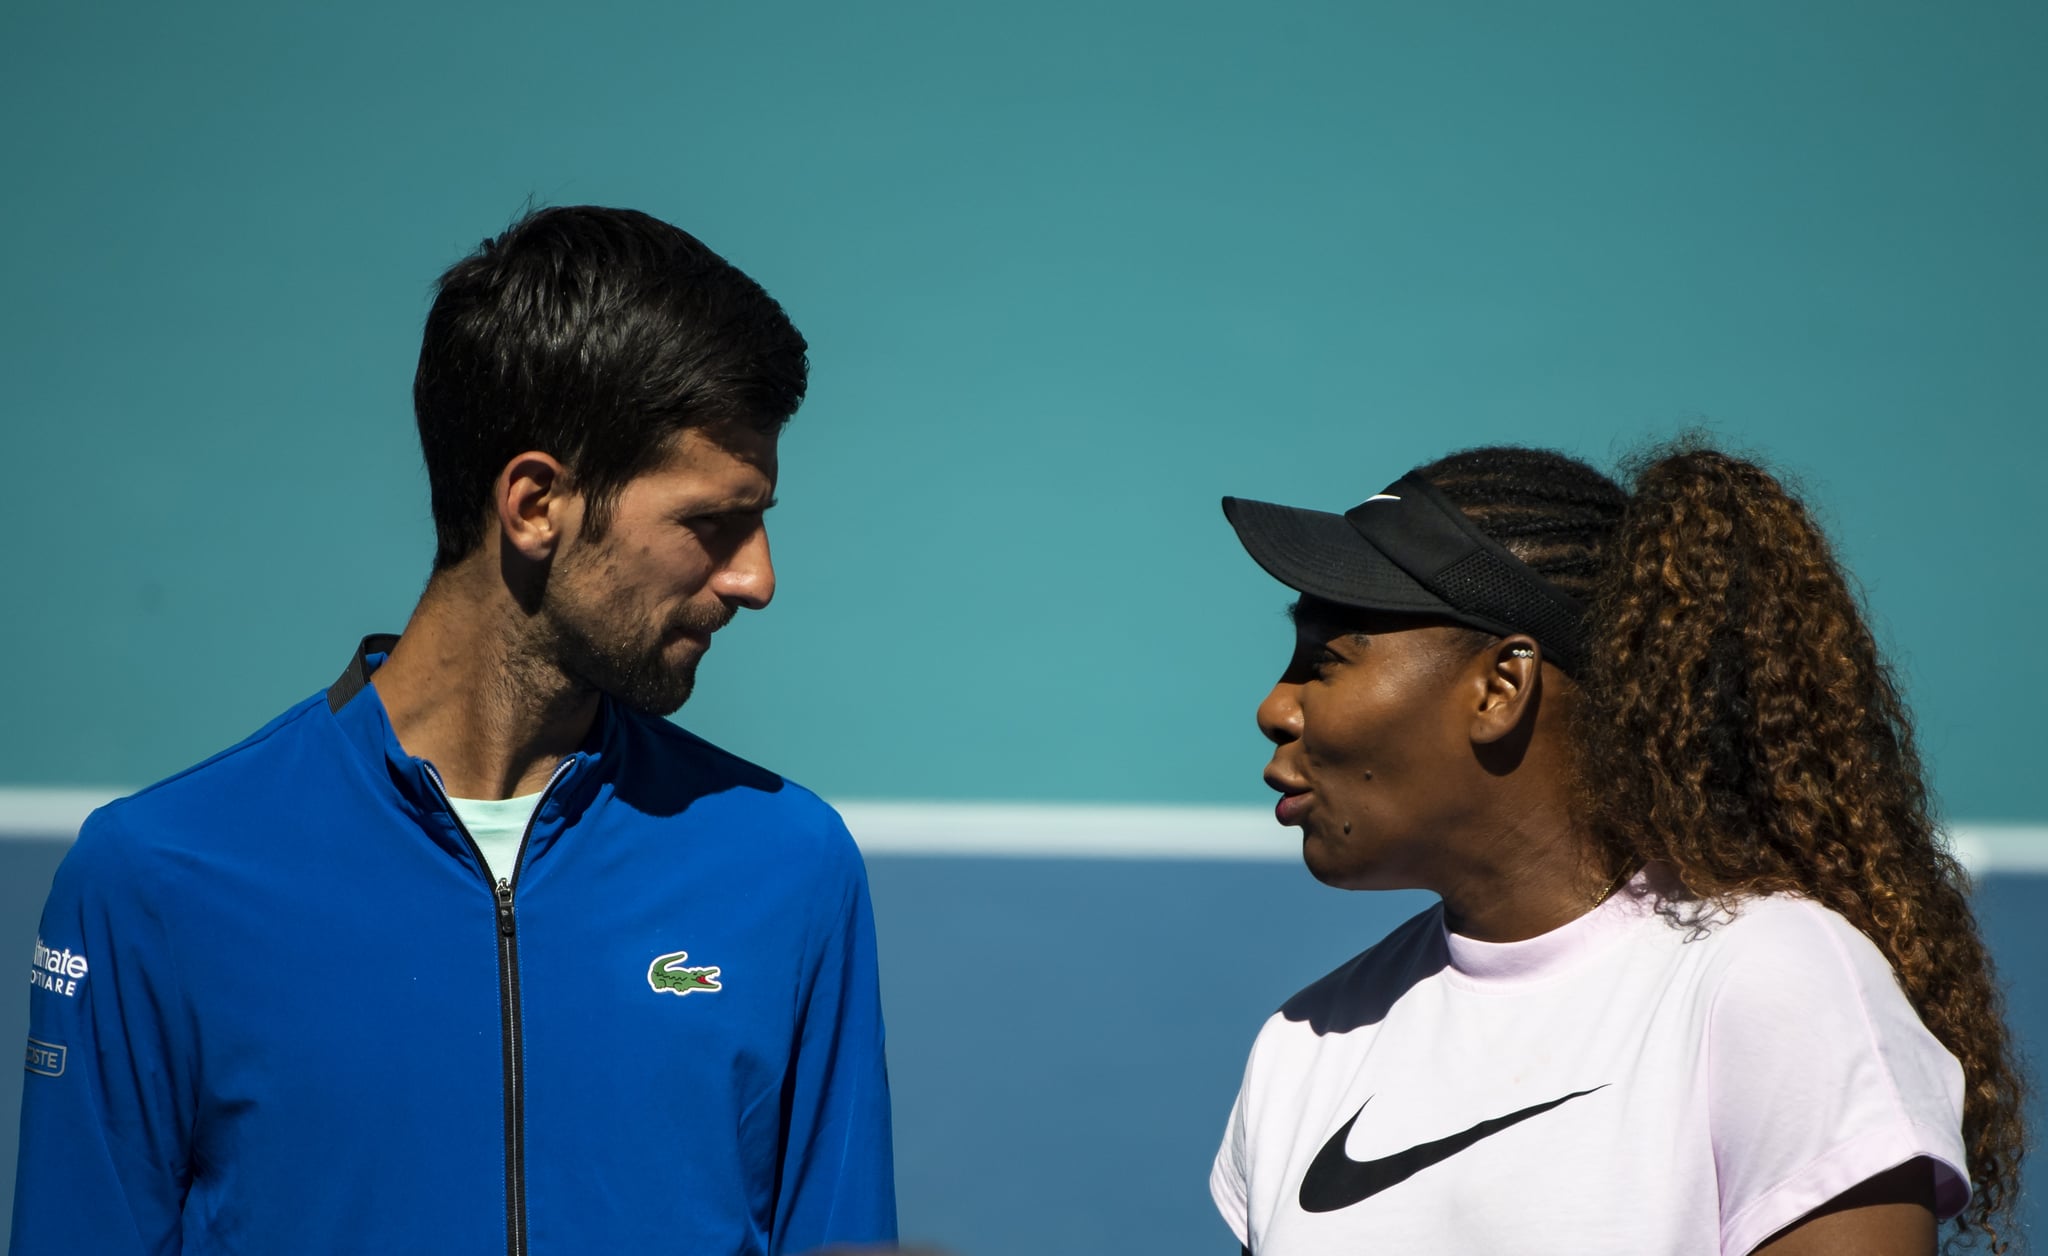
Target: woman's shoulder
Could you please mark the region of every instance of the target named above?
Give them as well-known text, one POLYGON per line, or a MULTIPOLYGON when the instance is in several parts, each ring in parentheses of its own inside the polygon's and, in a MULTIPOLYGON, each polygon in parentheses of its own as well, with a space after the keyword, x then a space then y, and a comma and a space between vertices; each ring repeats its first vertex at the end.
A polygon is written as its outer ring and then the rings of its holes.
POLYGON ((1840 913, 1806 896, 1780 893, 1738 899, 1722 909, 1705 909, 1689 924, 1681 913, 1677 926, 1682 935, 1690 928, 1706 946, 1704 958, 1717 983, 1759 980, 1778 987, 1799 983, 1803 977, 1852 982, 1858 986, 1874 981, 1895 988, 1891 967, 1875 944, 1840 913))
POLYGON ((1889 960, 1874 942, 1838 912, 1800 895, 1772 895, 1741 902, 1713 929, 1707 971, 1707 1032, 1717 1051, 1758 1050, 1781 1060, 1787 1053, 1826 1056, 1859 1044, 1891 1058, 1893 1066, 1945 1077, 1954 1059, 1932 1038, 1907 997, 1889 960), (1904 1066, 1905 1057, 1924 1057, 1923 1065, 1904 1066))

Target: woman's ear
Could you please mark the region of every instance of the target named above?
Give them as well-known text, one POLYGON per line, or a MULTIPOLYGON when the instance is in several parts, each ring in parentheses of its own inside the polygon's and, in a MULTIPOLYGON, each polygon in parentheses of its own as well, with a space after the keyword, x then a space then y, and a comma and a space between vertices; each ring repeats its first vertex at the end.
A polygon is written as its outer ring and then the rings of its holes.
POLYGON ((1524 633, 1505 637, 1481 652, 1474 664, 1484 668, 1480 700, 1473 718, 1471 739, 1477 744, 1493 744, 1508 738, 1534 714, 1542 670, 1541 647, 1524 633))

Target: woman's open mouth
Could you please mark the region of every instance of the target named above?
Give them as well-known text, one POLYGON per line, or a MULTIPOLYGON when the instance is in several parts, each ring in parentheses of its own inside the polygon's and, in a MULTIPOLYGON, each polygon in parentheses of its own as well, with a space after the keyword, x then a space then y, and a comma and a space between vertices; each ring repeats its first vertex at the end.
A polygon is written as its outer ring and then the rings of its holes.
POLYGON ((1306 790, 1283 795, 1277 802, 1275 809, 1276 820, 1282 825, 1298 825, 1309 804, 1309 794, 1306 790))

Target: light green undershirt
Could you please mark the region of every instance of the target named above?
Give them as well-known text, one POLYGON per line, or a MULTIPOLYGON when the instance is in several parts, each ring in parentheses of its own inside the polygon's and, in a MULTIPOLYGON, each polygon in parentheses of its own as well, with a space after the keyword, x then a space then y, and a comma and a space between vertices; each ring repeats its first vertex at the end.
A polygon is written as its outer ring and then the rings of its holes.
POLYGON ((449 798, 449 803, 478 848, 493 879, 509 881, 516 869, 520 845, 528 823, 542 795, 537 793, 500 800, 484 800, 449 798))

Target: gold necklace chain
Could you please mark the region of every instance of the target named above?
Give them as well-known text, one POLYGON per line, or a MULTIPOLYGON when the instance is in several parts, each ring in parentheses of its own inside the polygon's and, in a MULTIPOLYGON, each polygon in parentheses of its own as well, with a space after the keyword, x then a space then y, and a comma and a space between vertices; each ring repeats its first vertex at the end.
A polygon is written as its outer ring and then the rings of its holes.
POLYGON ((1614 877, 1592 902, 1591 907, 1596 908, 1606 901, 1626 880, 1633 869, 1625 867, 1614 877))

